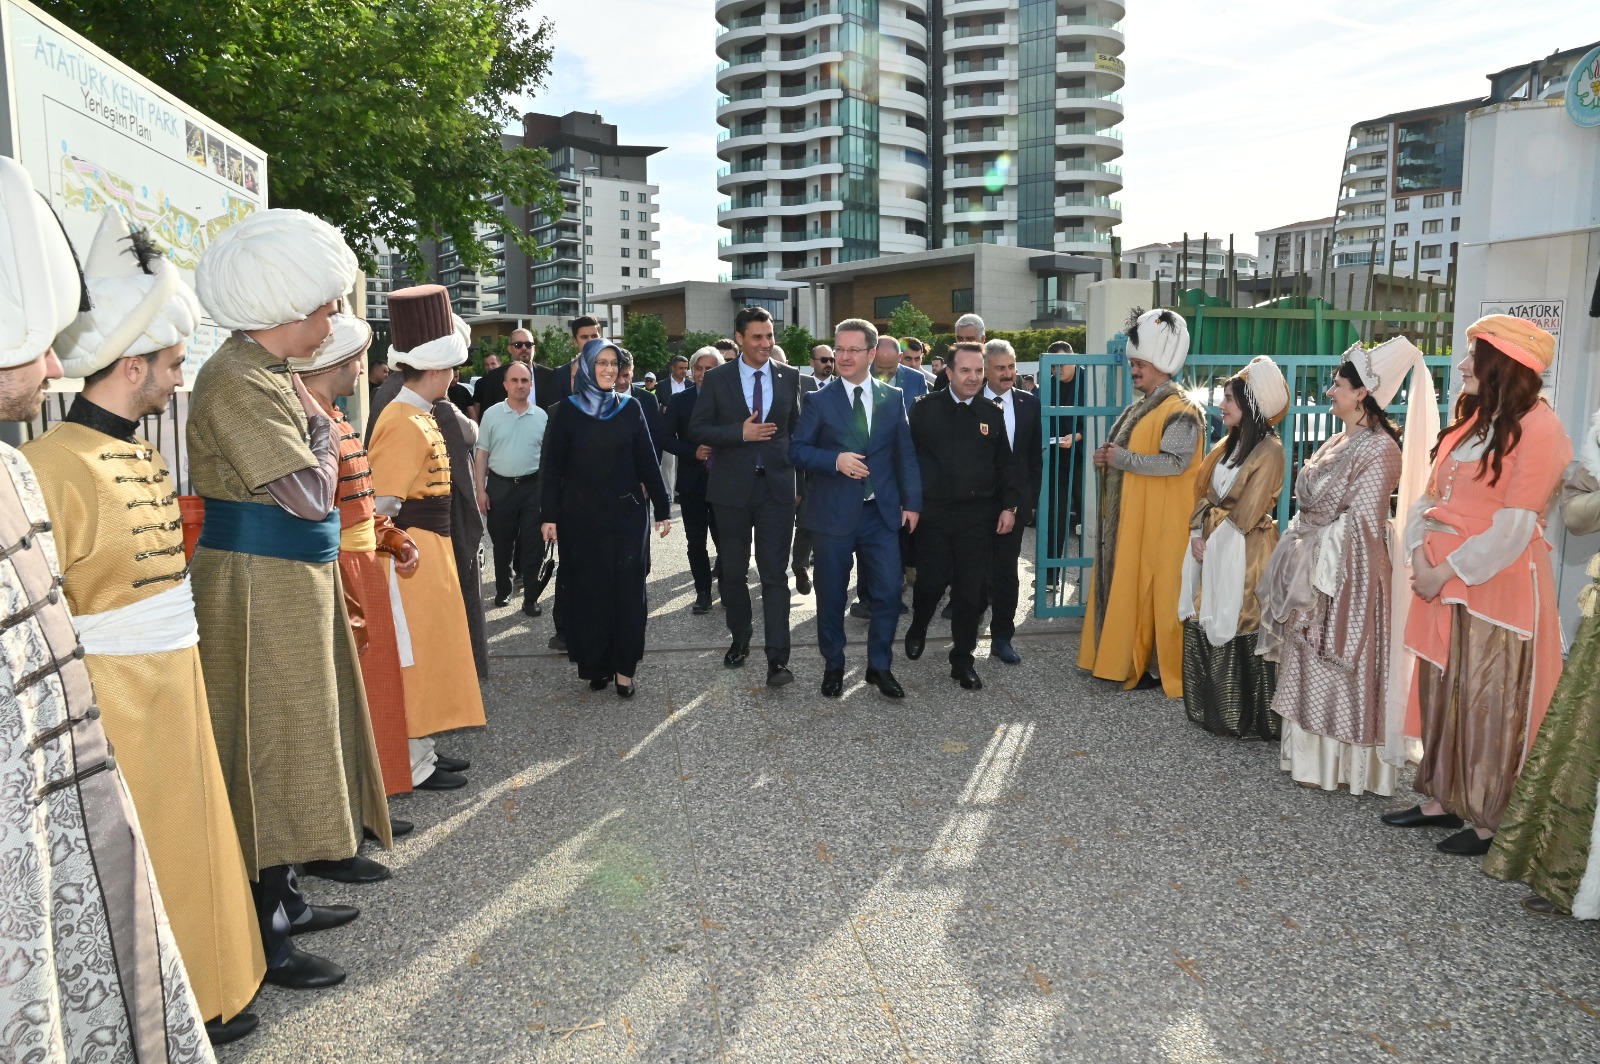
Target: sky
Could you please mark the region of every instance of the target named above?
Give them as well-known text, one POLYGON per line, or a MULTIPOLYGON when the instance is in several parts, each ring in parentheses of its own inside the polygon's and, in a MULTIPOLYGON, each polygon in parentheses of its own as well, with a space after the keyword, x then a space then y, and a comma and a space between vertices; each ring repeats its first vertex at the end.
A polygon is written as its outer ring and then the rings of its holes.
MULTIPOLYGON (((1600 41, 1600 4, 1593 0, 1528 0, 1514 5, 1480 0, 1129 0, 1123 24, 1126 40, 1123 221, 1118 228, 1125 248, 1207 232, 1254 252, 1256 231, 1332 214, 1347 134, 1353 123, 1389 113, 1482 96, 1488 74, 1562 50, 1600 41)), ((623 142, 664 146, 650 161, 652 180, 660 186, 660 271, 662 280, 713 280, 728 267, 717 259, 716 190, 715 23, 711 0, 542 0, 534 10, 554 23, 555 65, 544 87, 521 106, 549 113, 596 111, 618 126, 623 142)))

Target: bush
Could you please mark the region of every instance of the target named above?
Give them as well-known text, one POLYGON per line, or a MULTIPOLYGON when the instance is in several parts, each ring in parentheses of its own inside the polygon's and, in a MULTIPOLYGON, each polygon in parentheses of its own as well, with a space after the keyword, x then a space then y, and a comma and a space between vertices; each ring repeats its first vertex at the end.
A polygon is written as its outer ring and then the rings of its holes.
POLYGON ((666 330, 660 316, 650 314, 637 314, 627 316, 621 343, 634 357, 635 369, 635 379, 641 381, 646 372, 660 372, 664 369, 671 354, 666 330))
MULTIPOLYGON (((1053 342, 1064 340, 1071 344, 1076 352, 1083 353, 1086 342, 1086 328, 1079 326, 1075 327, 1052 329, 1000 330, 988 332, 987 339, 1003 339, 1009 341, 1015 349, 1018 361, 1036 361, 1053 342)), ((931 350, 930 358, 935 355, 948 358, 948 348, 955 342, 953 334, 934 335, 929 341, 931 350)))
POLYGON ((469 349, 469 360, 461 369, 462 378, 468 379, 485 374, 485 361, 490 354, 498 356, 503 366, 510 361, 509 342, 506 336, 485 336, 474 342, 469 349))
POLYGON ((777 341, 784 350, 789 364, 797 366, 808 365, 811 351, 818 341, 803 326, 792 324, 785 328, 777 341))
POLYGON ((678 343, 677 352, 687 356, 691 356, 702 347, 712 346, 718 341, 729 337, 725 337, 721 334, 701 331, 691 331, 685 333, 678 343))
POLYGON ((544 328, 536 339, 537 362, 541 365, 555 367, 563 366, 571 362, 578 354, 577 347, 568 330, 552 325, 544 328))
POLYGON ((915 337, 927 343, 934 336, 932 319, 919 310, 908 300, 897 306, 888 318, 885 329, 886 334, 898 338, 915 337))

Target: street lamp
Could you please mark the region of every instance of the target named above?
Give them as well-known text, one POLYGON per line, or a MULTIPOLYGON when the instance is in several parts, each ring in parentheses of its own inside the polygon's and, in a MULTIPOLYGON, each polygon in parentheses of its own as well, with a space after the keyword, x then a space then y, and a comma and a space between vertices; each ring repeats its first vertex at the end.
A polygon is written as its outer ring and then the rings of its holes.
POLYGON ((584 221, 588 209, 586 189, 586 180, 588 175, 600 173, 598 165, 580 168, 579 225, 580 255, 579 312, 578 317, 587 313, 587 288, 589 283, 587 279, 587 241, 589 224, 584 221))

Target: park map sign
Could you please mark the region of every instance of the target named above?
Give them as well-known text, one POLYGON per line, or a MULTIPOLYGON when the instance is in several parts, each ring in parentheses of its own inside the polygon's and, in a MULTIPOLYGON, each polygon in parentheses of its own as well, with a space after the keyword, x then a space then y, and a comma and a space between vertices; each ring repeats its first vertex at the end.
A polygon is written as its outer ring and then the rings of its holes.
MULTIPOLYGON (((191 283, 201 253, 218 232, 267 205, 267 166, 263 153, 141 76, 54 19, 21 0, 0 0, 0 34, 4 47, 4 101, 9 110, 10 144, 3 144, 4 127, 0 125, 0 148, 23 164, 62 219, 75 248, 87 249, 105 210, 121 210, 135 225, 148 229, 191 283)), ((227 334, 209 322, 190 339, 185 373, 186 385, 227 334)))

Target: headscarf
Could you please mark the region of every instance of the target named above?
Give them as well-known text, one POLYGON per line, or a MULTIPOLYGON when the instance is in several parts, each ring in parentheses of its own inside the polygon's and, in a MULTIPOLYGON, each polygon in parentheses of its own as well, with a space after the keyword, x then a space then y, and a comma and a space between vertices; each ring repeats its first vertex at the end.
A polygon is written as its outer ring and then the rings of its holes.
POLYGON ((608 420, 616 415, 631 398, 600 387, 596 379, 595 364, 600 354, 607 349, 620 352, 620 347, 612 341, 601 338, 593 338, 586 343, 578 359, 578 368, 570 401, 586 414, 601 420, 608 420))

